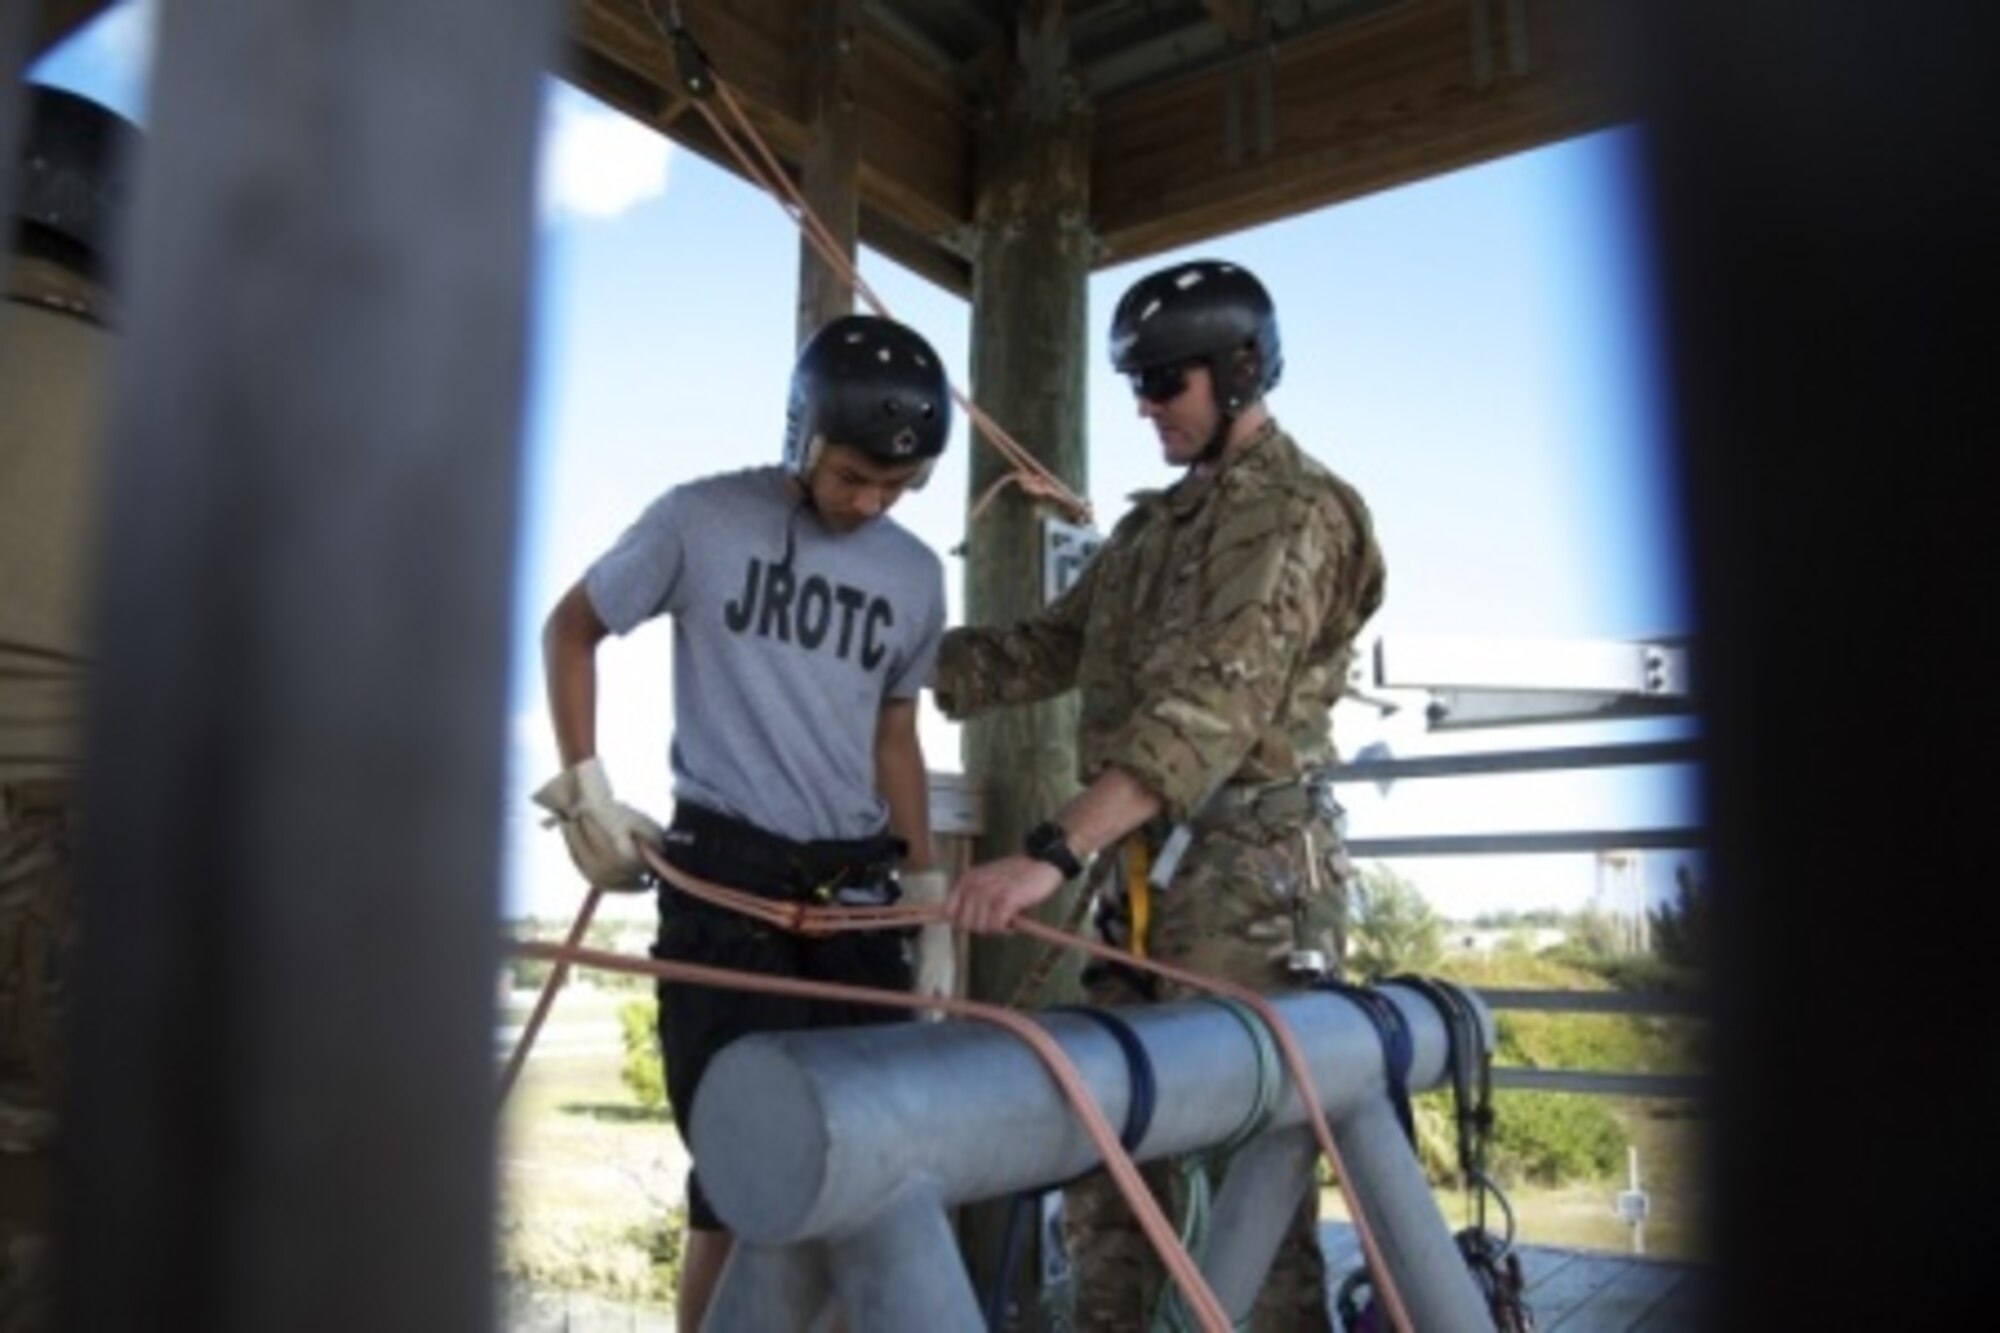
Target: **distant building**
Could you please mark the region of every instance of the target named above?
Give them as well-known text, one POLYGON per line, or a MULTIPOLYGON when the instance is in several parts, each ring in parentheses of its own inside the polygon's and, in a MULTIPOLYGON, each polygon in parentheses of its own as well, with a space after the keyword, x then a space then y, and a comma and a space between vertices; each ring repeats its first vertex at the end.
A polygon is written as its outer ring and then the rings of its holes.
POLYGON ((1471 927, 1452 925, 1446 929, 1444 944, 1447 953, 1487 956, 1500 952, 1517 950, 1531 954, 1537 954, 1566 942, 1569 936, 1566 930, 1551 926, 1471 927))

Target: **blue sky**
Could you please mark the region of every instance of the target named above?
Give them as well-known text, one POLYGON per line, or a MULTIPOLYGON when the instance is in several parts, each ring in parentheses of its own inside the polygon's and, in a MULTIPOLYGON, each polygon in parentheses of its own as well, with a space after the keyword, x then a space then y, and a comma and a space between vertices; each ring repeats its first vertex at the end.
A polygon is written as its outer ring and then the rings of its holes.
MULTIPOLYGON (((1091 503, 1107 530, 1132 490, 1171 481, 1101 346, 1111 307, 1128 283, 1166 261, 1204 253, 1248 265, 1275 294, 1287 369, 1270 402, 1281 422, 1369 499, 1389 565, 1388 600, 1368 633, 1633 639, 1689 632, 1636 168, 1637 129, 1595 134, 1096 274, 1090 281, 1088 416, 1091 503)), ((507 904, 558 917, 572 910, 577 885, 554 834, 538 828, 525 796, 555 767, 534 643, 545 609, 659 489, 695 475, 777 457, 792 350, 798 243, 794 226, 771 199, 552 80, 546 108, 522 517, 507 833, 507 904)), ((1451 779, 1345 794, 1359 836, 1672 824, 1697 818, 1685 780, 1611 771, 1578 778, 1451 779)), ((659 814, 667 812, 668 632, 655 624, 605 651, 601 750, 621 792, 659 814)), ((1412 860, 1398 866, 1452 916, 1505 906, 1580 906, 1594 883, 1588 857, 1512 857, 1474 863, 1412 860)), ((30 73, 95 97, 143 125, 150 9, 123 3, 30 73)), ((1671 725, 1426 735, 1414 708, 1388 718, 1344 703, 1335 719, 1344 750, 1382 739, 1398 754, 1580 742, 1674 731, 1671 725)), ((923 331, 968 390, 966 304, 867 251, 862 272, 890 313, 923 331)), ((966 451, 978 447, 961 420, 931 486, 896 515, 942 552, 966 539, 966 451)), ((927 710, 924 735, 932 768, 958 769, 956 731, 927 710)), ((946 558, 954 622, 962 562, 946 558)), ((1656 894, 1671 889, 1670 863, 1648 870, 1656 894)))

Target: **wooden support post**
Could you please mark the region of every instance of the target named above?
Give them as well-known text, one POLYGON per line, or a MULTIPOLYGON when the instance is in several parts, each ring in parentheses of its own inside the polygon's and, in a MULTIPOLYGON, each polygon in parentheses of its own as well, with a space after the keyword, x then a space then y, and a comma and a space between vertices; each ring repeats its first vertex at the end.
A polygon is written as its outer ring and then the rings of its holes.
MULTIPOLYGON (((855 83, 860 70, 859 0, 817 0, 811 7, 810 28, 803 36, 812 52, 808 73, 806 147, 802 157, 801 192, 811 210, 830 233, 850 265, 857 259, 860 123, 855 83)), ((801 235, 797 340, 799 345, 829 320, 854 310, 854 288, 801 235)))
MULTIPOLYGON (((1060 35, 1060 6, 1043 1, 1021 20, 1017 63, 1009 69, 978 141, 971 353, 973 398, 1075 491, 1086 490, 1085 382, 1087 283, 1094 241, 1088 225, 1090 124, 1060 35)), ((966 771, 985 794, 981 859, 1017 850, 1024 831, 1074 794, 1076 702, 1073 694, 1040 705, 1002 709, 970 722, 962 734, 966 771)), ((1041 510, 1010 486, 967 533, 966 618, 972 624, 1012 622, 1042 607, 1041 510)), ((1033 960, 1031 949, 1001 938, 980 938, 972 947, 967 990, 978 999, 1008 1001, 1033 960)), ((983 1300, 994 1281, 1007 1218, 1005 1203, 966 1209, 964 1231, 969 1262, 983 1300)), ((1006 474, 1009 466, 997 451, 975 443, 968 482, 975 498, 1006 474)), ((1015 1290, 1032 1291, 1035 1257, 1024 1252, 1015 1290)), ((1069 908, 1074 885, 1040 913, 1053 921, 1069 908)), ((1074 961, 1055 972, 1056 998, 1073 985, 1074 961)))
POLYGON ((14 186, 19 145, 27 133, 28 100, 22 81, 27 65, 30 24, 37 11, 36 5, 29 0, 25 3, 9 5, 0 14, 0 217, 7 229, 7 237, 0 237, 0 254, 8 251, 13 233, 14 186))
MULTIPOLYGON (((1073 489, 1085 490, 1084 358, 1088 355, 1087 284, 1092 242, 1088 226, 1089 122, 1061 62, 1059 44, 1037 38, 1025 19, 1021 61, 979 140, 971 353, 974 399, 1073 489)), ((1013 851, 1027 829, 1074 793, 1076 701, 1068 697, 1045 705, 1004 709, 975 720, 965 728, 967 773, 984 790, 986 834, 982 856, 1013 851)), ((967 533, 966 613, 969 624, 1007 623, 1042 607, 1041 509, 1008 487, 967 533)), ((1023 963, 1017 952, 996 939, 974 951, 971 992, 982 999, 1007 1000, 1023 963)), ((969 490, 977 498, 1009 470, 999 452, 977 444, 971 456, 969 490)))
POLYGON ((89 704, 74 1080, 64 1126, 62 1328, 325 1331, 491 1328, 494 1315, 494 1038, 504 746, 536 140, 556 7, 550 0, 181 1, 161 7, 147 154, 133 219, 128 312, 111 375, 92 637, 101 652, 89 704))

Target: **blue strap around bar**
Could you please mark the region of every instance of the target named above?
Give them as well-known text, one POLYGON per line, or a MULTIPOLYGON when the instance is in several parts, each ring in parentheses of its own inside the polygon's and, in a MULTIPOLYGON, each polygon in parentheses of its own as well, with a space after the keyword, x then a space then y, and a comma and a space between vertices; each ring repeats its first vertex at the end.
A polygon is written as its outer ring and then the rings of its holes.
MULTIPOLYGON (((1091 1019, 1113 1036, 1127 1063, 1130 1092, 1125 1120, 1120 1132, 1120 1143, 1129 1154, 1136 1151, 1149 1129, 1157 1104, 1157 1081, 1150 1058, 1132 1027, 1110 1010, 1084 1005, 1059 1005, 1043 1011, 1077 1014, 1091 1019)), ((994 1284, 988 1295, 986 1317, 988 1333, 996 1333, 1004 1327, 1005 1298, 1013 1280, 1023 1229, 1036 1202, 1049 1191, 1060 1189, 1099 1168, 1093 1167, 1067 1181, 1061 1181, 1041 1189, 1017 1193, 1011 1204, 994 1284)))
POLYGON ((1371 987, 1359 986, 1329 978, 1314 983, 1316 989, 1339 995, 1356 1005, 1375 1029, 1384 1051, 1385 1080, 1392 1105, 1406 1136, 1414 1148, 1416 1138, 1408 1081, 1414 1058, 1414 1039, 1399 1008, 1385 996, 1371 987))
POLYGON ((1080 1005, 1052 1006, 1047 1012, 1073 1013, 1092 1019, 1107 1031, 1119 1045, 1127 1064, 1130 1092, 1125 1122, 1120 1132, 1120 1142, 1128 1153, 1136 1151, 1149 1129, 1156 1108, 1157 1084, 1151 1061, 1133 1028, 1115 1013, 1102 1008, 1080 1005))

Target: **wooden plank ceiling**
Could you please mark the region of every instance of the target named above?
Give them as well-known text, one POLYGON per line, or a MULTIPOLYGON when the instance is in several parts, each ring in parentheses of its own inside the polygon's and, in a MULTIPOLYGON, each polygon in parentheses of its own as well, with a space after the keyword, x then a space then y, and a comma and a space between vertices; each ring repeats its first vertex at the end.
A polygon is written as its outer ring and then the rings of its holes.
MULTIPOLYGON (((816 59, 845 34, 859 51, 861 241, 962 295, 969 289, 976 130, 994 104, 999 80, 1032 25, 1054 31, 1069 60, 1062 93, 1087 107, 1093 136, 1090 211, 1099 267, 1179 247, 1600 128, 1629 115, 1608 72, 1602 0, 678 0, 681 19, 778 157, 794 169, 806 140, 816 59), (837 31, 833 13, 843 3, 855 19, 850 33, 837 31)), ((734 172, 738 166, 703 116, 690 111, 671 50, 654 15, 671 11, 664 0, 572 0, 558 71, 573 84, 734 172)), ((106 7, 98 0, 45 0, 43 44, 106 7)))

